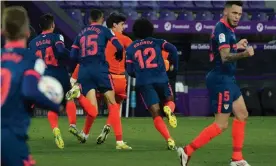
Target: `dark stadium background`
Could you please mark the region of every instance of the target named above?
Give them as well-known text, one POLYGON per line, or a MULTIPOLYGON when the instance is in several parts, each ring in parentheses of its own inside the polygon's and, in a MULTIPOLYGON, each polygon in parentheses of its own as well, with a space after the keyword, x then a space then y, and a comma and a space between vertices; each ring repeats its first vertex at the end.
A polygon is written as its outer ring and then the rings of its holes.
MULTIPOLYGON (((89 9, 96 8, 102 9, 107 16, 109 12, 117 11, 122 12, 129 16, 130 20, 142 15, 154 20, 159 20, 166 19, 170 21, 179 18, 165 18, 172 13, 180 15, 181 13, 189 11, 193 12, 194 20, 199 21, 198 19, 214 20, 217 21, 222 10, 222 5, 218 3, 209 1, 201 2, 191 2, 185 3, 177 2, 159 2, 155 1, 149 2, 110 2, 88 1, 90 2, 76 1, 72 2, 66 1, 61 1, 43 2, 33 1, 26 2, 20 1, 4 2, 6 6, 15 5, 20 5, 25 7, 28 11, 31 23, 32 33, 31 38, 40 33, 38 22, 39 16, 45 13, 52 13, 56 18, 56 33, 64 34, 66 47, 70 49, 75 36, 87 22, 87 13, 89 9), (153 11, 161 13, 160 18, 155 18, 153 11), (201 18, 196 15, 203 14, 204 17, 201 18), (164 17, 161 12, 167 12, 164 17), (211 13, 213 16, 205 16, 211 13)), ((180 115, 191 116, 209 116, 208 94, 205 87, 205 75, 211 67, 209 60, 209 53, 208 49, 195 49, 196 43, 208 44, 210 33, 191 32, 175 33, 171 31, 165 32, 155 33, 155 37, 165 39, 174 44, 178 47, 180 65, 178 73, 168 73, 173 85, 177 82, 177 90, 176 95, 177 111, 180 115)), ((263 33, 254 31, 247 33, 237 33, 238 39, 247 38, 250 44, 257 43, 254 57, 249 59, 245 59, 238 62, 237 79, 245 98, 248 109, 252 115, 276 115, 276 54, 276 29, 270 33, 263 33), (270 43, 271 49, 264 49, 264 45, 270 43)), ((252 22, 257 18, 255 21, 276 23, 276 16, 275 14, 276 2, 267 2, 261 1, 259 2, 247 2, 244 10, 248 15, 243 16, 243 21, 252 22)), ((130 116, 145 116, 149 115, 141 103, 139 97, 133 98, 134 91, 130 97, 130 116)), ((45 115, 44 111, 37 110, 34 116, 45 115)), ((134 39, 129 29, 127 35, 134 39)))

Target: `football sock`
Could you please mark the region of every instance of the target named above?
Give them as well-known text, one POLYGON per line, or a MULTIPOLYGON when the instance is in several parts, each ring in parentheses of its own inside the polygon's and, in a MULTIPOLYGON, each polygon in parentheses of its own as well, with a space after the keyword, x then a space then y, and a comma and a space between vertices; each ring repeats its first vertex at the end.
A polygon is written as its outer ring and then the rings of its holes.
POLYGON ((83 111, 88 112, 86 113, 92 117, 95 117, 96 118, 98 114, 98 112, 95 106, 93 105, 92 104, 85 96, 81 95, 80 96, 78 99, 80 106, 85 110, 83 111))
POLYGON ((215 137, 219 135, 222 131, 217 124, 214 123, 204 129, 191 143, 184 148, 188 156, 191 156, 193 152, 199 148, 203 147, 205 145, 215 137))
POLYGON ((107 122, 110 123, 113 128, 116 139, 116 141, 121 141, 123 140, 122 135, 122 127, 120 115, 120 105, 116 103, 117 104, 110 104, 108 105, 109 113, 107 122))
POLYGON ((86 118, 84 126, 83 131, 85 135, 88 135, 92 126, 92 125, 94 122, 96 118, 97 117, 93 117, 89 115, 87 115, 86 118))
POLYGON ((175 103, 173 101, 169 101, 167 102, 166 102, 164 106, 168 106, 171 110, 173 113, 175 109, 175 103))
POLYGON ((111 125, 111 120, 112 122, 111 117, 109 113, 106 123, 106 125, 111 125))
POLYGON ((242 150, 244 141, 244 134, 246 122, 244 121, 240 121, 236 119, 233 120, 232 129, 232 141, 233 147, 232 160, 239 161, 239 160, 243 160, 242 150))
POLYGON ((78 99, 79 102, 81 107, 83 108, 86 113, 87 111, 87 114, 84 126, 83 131, 86 135, 88 135, 92 126, 92 125, 94 122, 98 114, 98 110, 97 109, 85 96, 81 95, 80 96, 78 99))
MULTIPOLYGON (((111 119, 109 115, 106 122, 106 125, 111 125, 111 123, 112 117, 111 119)), ((119 107, 121 107, 120 103, 119 105, 118 103, 119 107)), ((119 110, 120 112, 120 109, 119 110)))
POLYGON ((48 120, 52 129, 57 128, 58 128, 58 114, 56 112, 52 111, 48 111, 48 120))
POLYGON ((165 139, 166 140, 168 140, 170 137, 171 139, 171 137, 166 125, 161 116, 158 116, 154 118, 154 123, 155 127, 159 132, 165 139))
POLYGON ((72 101, 68 101, 66 105, 66 110, 68 118, 69 124, 72 125, 76 125, 76 106, 73 100, 72 101))

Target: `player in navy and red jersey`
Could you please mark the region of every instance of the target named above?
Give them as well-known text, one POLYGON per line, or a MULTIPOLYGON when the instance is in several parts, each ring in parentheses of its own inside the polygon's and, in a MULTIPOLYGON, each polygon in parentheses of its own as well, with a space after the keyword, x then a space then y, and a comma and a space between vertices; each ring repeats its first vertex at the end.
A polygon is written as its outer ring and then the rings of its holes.
POLYGON ((27 134, 30 123, 30 115, 31 105, 34 103, 44 108, 53 110, 57 113, 60 109, 60 105, 54 103, 41 93, 38 88, 38 82, 45 69, 45 63, 34 55, 30 50, 26 48, 26 43, 29 32, 29 21, 27 13, 24 8, 16 6, 5 8, 2 19, 3 31, 6 41, 4 48, 1 48, 1 165, 8 166, 33 166, 35 163, 30 154, 28 146, 26 142, 28 138, 27 134))
POLYGON ((126 67, 127 71, 130 76, 136 77, 136 86, 137 90, 141 97, 144 103, 146 108, 151 112, 154 122, 155 127, 166 140, 168 144, 168 148, 172 150, 175 148, 175 143, 170 135, 166 125, 163 120, 160 114, 160 102, 164 103, 163 110, 169 120, 170 125, 174 128, 177 126, 176 116, 173 113, 175 108, 175 104, 173 100, 173 96, 166 71, 164 60, 162 56, 162 50, 168 51, 170 54, 169 60, 171 61, 174 67, 174 70, 178 71, 178 61, 177 50, 175 46, 165 41, 166 40, 152 38, 153 33, 154 29, 152 23, 146 19, 141 18, 135 21, 133 28, 133 33, 138 39, 131 44, 126 50, 126 67))
MULTIPOLYGON (((111 77, 109 73, 109 66, 106 60, 105 51, 108 40, 116 47, 117 51, 115 54, 117 60, 120 61, 123 59, 123 47, 115 36, 112 31, 102 25, 104 18, 102 12, 96 9, 91 11, 90 18, 90 25, 86 27, 80 32, 76 38, 72 47, 71 54, 71 58, 75 59, 80 64, 78 76, 78 83, 80 83, 82 88, 82 94, 88 98, 88 103, 90 103, 90 106, 83 109, 94 110, 95 114, 92 116, 88 115, 86 119, 85 126, 82 132, 86 139, 87 139, 91 126, 98 113, 97 109, 96 90, 104 94, 107 100, 107 104, 108 106, 111 126, 113 127, 116 137, 116 149, 131 149, 122 139, 122 133, 116 133, 122 130, 120 115, 120 105, 116 103, 114 90, 113 89, 113 83, 111 77)), ((83 96, 78 93, 73 93, 78 91, 75 89, 74 91, 74 87, 79 86, 77 85, 72 88, 72 98, 76 97, 78 98, 83 96), (73 95, 77 94, 76 96, 73 95)))
MULTIPOLYGON (((109 65, 109 71, 111 75, 115 93, 116 102, 121 105, 121 104, 126 97, 126 88, 127 84, 125 76, 125 55, 124 53, 123 60, 121 61, 116 60, 115 53, 118 51, 112 43, 109 40, 105 49, 105 53, 106 59, 109 65)), ((119 13, 114 13, 110 14, 106 21, 107 23, 107 27, 110 28, 124 48, 125 48, 131 44, 132 40, 128 37, 122 34, 122 32, 124 29, 124 25, 126 18, 125 16, 119 13)), ((111 130, 111 126, 109 121, 113 119, 113 117, 108 116, 106 124, 103 129, 101 133, 97 139, 97 143, 99 144, 104 143, 107 137, 111 130)), ((79 70, 79 66, 78 64, 74 71, 71 78, 71 83, 74 83, 73 84, 77 81, 78 77, 79 70)), ((72 110, 71 116, 70 116, 72 120, 70 123, 72 124, 76 123, 76 110, 74 111, 72 110)), ((123 129, 119 128, 120 130, 113 133, 115 133, 119 135, 117 137, 115 134, 115 138, 119 139, 120 142, 122 139, 122 130, 123 129)), ((98 93, 97 100, 102 99, 98 96, 103 97, 102 95, 98 93)))
MULTIPOLYGON (((39 25, 42 30, 42 33, 32 40, 29 44, 30 49, 35 52, 36 56, 37 56, 43 59, 47 66, 45 74, 51 76, 55 78, 62 84, 64 93, 65 93, 71 89, 70 79, 65 63, 69 59, 70 51, 65 48, 64 43, 64 38, 61 34, 57 34, 53 33, 55 28, 54 17, 50 14, 46 14, 41 16, 39 25)), ((48 118, 50 125, 53 130, 54 137, 56 143, 59 148, 64 148, 64 143, 60 131, 58 127, 58 114, 53 111, 48 111, 48 118)), ((62 103, 65 108, 66 102, 65 97, 62 103)))
POLYGON ((181 160, 181 165, 186 166, 190 157, 194 151, 200 148, 206 144, 212 139, 224 131, 228 126, 228 122, 231 112, 233 112, 235 116, 233 121, 232 132, 233 151, 230 166, 250 166, 244 159, 242 153, 245 129, 245 122, 248 116, 248 114, 245 103, 235 79, 234 75, 236 68, 236 61, 246 57, 250 57, 254 55, 254 49, 251 47, 247 47, 247 39, 242 39, 241 41, 237 42, 234 31, 234 28, 238 26, 238 23, 242 15, 242 1, 227 1, 224 10, 224 16, 216 25, 211 37, 211 47, 214 58, 212 63, 214 67, 207 75, 206 80, 206 84, 209 91, 211 104, 211 108, 215 115, 215 122, 203 130, 198 137, 193 140, 190 144, 183 148, 178 148, 178 153, 181 160), (237 54, 237 49, 244 49, 246 50, 237 54))

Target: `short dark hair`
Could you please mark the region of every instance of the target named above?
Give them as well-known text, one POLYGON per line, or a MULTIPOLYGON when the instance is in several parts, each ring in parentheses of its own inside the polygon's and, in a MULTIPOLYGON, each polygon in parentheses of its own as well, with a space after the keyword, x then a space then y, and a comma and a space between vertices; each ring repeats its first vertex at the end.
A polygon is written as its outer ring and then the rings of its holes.
POLYGON ((19 6, 12 6, 4 9, 3 14, 2 24, 3 26, 4 36, 9 40, 17 40, 21 39, 26 38, 27 34, 26 34, 29 30, 29 20, 27 12, 23 7, 19 6))
POLYGON ((92 9, 90 13, 90 17, 91 21, 96 22, 94 21, 98 21, 102 16, 103 18, 103 12, 100 10, 96 9, 92 9))
POLYGON ((148 19, 144 18, 140 18, 136 20, 133 26, 132 30, 135 36, 136 37, 142 39, 149 37, 151 37, 152 36, 154 31, 154 27, 153 25, 148 19))
POLYGON ((111 13, 106 20, 106 24, 108 28, 112 28, 114 23, 119 24, 117 23, 124 22, 126 21, 126 17, 122 14, 121 13, 117 13, 113 12, 115 13, 111 13))
POLYGON ((50 29, 54 22, 54 16, 52 14, 46 13, 48 14, 45 14, 41 16, 39 21, 39 25, 42 30, 46 30, 50 29))
POLYGON ((243 6, 243 2, 241 1, 226 1, 225 6, 226 7, 233 7, 231 6, 236 5, 242 7, 243 6))

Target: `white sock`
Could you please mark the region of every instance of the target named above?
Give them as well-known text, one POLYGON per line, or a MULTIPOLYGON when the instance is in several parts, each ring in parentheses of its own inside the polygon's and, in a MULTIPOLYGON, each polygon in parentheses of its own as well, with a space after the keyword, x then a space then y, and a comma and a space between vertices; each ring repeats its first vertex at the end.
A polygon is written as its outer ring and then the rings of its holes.
POLYGON ((82 131, 81 130, 81 134, 87 139, 89 135, 88 133, 87 135, 82 131))
POLYGON ((116 143, 120 145, 124 144, 124 142, 122 141, 116 141, 116 143))

